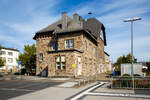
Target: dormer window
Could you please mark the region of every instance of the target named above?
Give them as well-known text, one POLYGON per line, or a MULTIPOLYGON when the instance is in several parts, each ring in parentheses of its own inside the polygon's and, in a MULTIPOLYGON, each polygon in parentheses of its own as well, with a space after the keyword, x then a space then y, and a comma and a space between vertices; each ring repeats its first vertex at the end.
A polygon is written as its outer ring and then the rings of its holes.
POLYGON ((102 29, 100 32, 100 37, 104 42, 104 34, 102 29))
POLYGON ((62 24, 58 24, 57 26, 61 29, 62 29, 62 24))

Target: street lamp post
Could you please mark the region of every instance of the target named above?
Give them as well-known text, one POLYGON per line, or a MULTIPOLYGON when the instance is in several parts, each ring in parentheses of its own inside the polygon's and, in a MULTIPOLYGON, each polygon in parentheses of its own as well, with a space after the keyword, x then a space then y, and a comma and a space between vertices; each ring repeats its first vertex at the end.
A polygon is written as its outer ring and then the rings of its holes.
POLYGON ((133 84, 133 90, 134 88, 134 79, 133 66, 134 57, 133 54, 133 22, 139 20, 143 19, 141 18, 135 17, 137 18, 130 19, 130 18, 123 21, 126 22, 131 22, 131 58, 132 56, 131 63, 131 72, 133 84))

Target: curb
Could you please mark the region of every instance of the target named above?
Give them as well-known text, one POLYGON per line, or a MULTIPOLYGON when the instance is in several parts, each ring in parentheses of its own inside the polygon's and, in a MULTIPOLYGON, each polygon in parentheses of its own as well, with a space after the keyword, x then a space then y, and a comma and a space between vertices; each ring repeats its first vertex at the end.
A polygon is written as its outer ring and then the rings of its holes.
POLYGON ((98 96, 105 96, 118 97, 124 97, 137 98, 141 98, 150 99, 150 95, 143 95, 129 94, 124 94, 110 93, 94 93, 91 92, 87 93, 87 95, 98 96))
MULTIPOLYGON (((96 83, 92 83, 95 85, 90 85, 90 86, 82 90, 74 95, 70 97, 65 99, 66 100, 70 100, 75 97, 82 93, 95 86, 99 84, 98 82, 94 82, 96 83)), ((91 90, 92 92, 95 88, 91 90)), ((80 98, 82 98, 81 96, 80 98)), ((102 83, 102 85, 103 85, 103 84, 102 83)))

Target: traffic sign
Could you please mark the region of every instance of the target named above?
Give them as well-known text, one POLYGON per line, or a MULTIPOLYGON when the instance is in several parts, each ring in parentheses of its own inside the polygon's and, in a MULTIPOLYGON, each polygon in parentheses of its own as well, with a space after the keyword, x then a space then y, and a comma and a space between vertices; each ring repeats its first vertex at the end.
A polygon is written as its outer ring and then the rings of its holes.
POLYGON ((18 61, 18 64, 21 65, 21 61, 18 61))
POLYGON ((71 66, 74 68, 77 66, 74 64, 71 66))

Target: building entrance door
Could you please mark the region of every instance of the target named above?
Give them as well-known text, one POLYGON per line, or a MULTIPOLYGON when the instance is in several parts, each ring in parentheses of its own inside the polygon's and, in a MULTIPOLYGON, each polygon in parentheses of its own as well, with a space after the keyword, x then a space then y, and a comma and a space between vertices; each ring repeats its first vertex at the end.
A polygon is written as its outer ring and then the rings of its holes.
POLYGON ((78 57, 78 75, 82 75, 82 68, 81 61, 81 57, 78 57))

